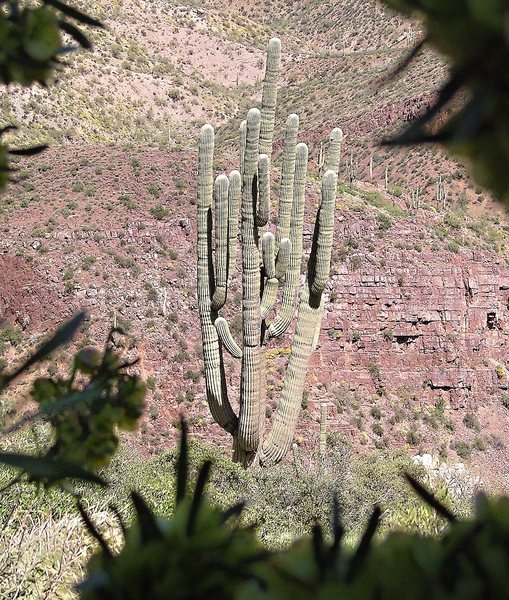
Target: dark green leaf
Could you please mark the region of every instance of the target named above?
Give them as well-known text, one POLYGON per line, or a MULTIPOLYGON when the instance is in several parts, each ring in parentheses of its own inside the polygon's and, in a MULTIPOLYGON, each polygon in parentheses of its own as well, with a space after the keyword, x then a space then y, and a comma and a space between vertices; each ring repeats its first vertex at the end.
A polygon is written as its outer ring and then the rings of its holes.
POLYGON ((187 527, 187 535, 190 536, 193 534, 197 516, 203 497, 203 492, 209 476, 211 466, 212 462, 208 459, 201 467, 198 475, 190 509, 187 527))
POLYGON ((71 341, 86 316, 86 312, 81 312, 57 330, 56 334, 41 346, 37 352, 33 355, 20 367, 13 373, 2 378, 0 376, 0 391, 36 363, 41 361, 61 346, 71 341))
POLYGON ((0 129, 0 136, 9 131, 16 130, 17 128, 17 127, 11 124, 0 129))
POLYGON ((62 479, 71 478, 79 479, 92 482, 107 487, 107 483, 101 478, 95 474, 75 464, 60 458, 39 457, 19 454, 15 453, 0 452, 0 463, 2 463, 21 470, 36 479, 46 479, 50 481, 57 481, 62 479))
POLYGON ((89 16, 75 8, 72 7, 64 3, 59 0, 44 0, 44 4, 52 6, 66 15, 82 23, 96 27, 104 28, 103 24, 99 21, 94 18, 89 16))
POLYGON ((223 523, 227 522, 230 519, 235 517, 236 518, 240 516, 245 507, 245 502, 241 501, 223 512, 222 519, 223 523))
POLYGON ((440 515, 450 522, 455 522, 456 518, 454 514, 433 496, 434 495, 408 473, 404 475, 411 486, 422 499, 440 515))
POLYGON ((144 499, 136 492, 132 492, 131 496, 139 522, 142 541, 143 543, 162 538, 162 534, 159 528, 155 517, 147 505, 144 499))
POLYGON ((79 45, 86 49, 90 49, 92 47, 92 43, 90 41, 82 31, 78 28, 70 23, 64 20, 59 20, 59 24, 60 28, 72 37, 77 41, 79 45))
POLYGON ((112 557, 111 551, 105 540, 98 530, 97 530, 80 502, 78 502, 78 508, 83 520, 86 527, 89 532, 97 541, 101 547, 106 556, 112 557))
POLYGON ((339 551, 342 538, 344 534, 344 529, 340 521, 339 501, 338 500, 337 493, 334 493, 333 498, 332 530, 333 532, 333 543, 330 549, 330 556, 335 557, 339 551))
POLYGON ((39 154, 49 147, 46 145, 41 145, 33 147, 30 148, 9 150, 9 154, 13 155, 22 156, 33 156, 39 154))
POLYGON ((426 133, 424 129, 439 112, 443 108, 450 102, 463 85, 464 81, 464 76, 463 72, 459 72, 452 75, 439 92, 438 97, 434 105, 422 116, 416 120, 400 135, 392 139, 383 141, 381 145, 406 145, 420 143, 423 141, 434 141, 435 136, 426 133))
POLYGON ((319 524, 315 524, 312 529, 312 542, 313 554, 315 562, 318 568, 320 575, 321 580, 324 573, 325 566, 323 547, 323 534, 322 529, 319 524))
POLYGON ((188 461, 187 430, 187 424, 182 416, 180 421, 181 429, 180 449, 177 462, 176 471, 177 484, 176 491, 176 504, 178 505, 184 499, 186 492, 186 488, 188 476, 188 461))
POLYGON ((381 508, 377 505, 372 514, 354 555, 351 560, 346 577, 346 582, 351 582, 361 567, 370 550, 370 544, 379 524, 381 513, 381 508))

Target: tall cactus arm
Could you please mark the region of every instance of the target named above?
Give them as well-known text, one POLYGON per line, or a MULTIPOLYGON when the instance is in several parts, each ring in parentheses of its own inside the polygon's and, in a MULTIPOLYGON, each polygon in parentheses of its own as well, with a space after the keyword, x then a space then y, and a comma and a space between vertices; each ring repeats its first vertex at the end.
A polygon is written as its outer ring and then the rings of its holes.
POLYGON ((279 282, 276 277, 275 254, 275 240, 274 236, 271 232, 267 232, 263 235, 262 242, 262 253, 265 275, 267 279, 263 291, 261 303, 261 319, 264 321, 272 309, 276 301, 279 282))
POLYGON ((265 154, 260 154, 258 162, 258 200, 256 218, 256 222, 257 226, 262 227, 268 223, 270 211, 270 158, 265 154))
POLYGON ((276 258, 276 272, 275 277, 280 281, 284 278, 287 272, 289 264, 291 252, 291 242, 289 238, 283 238, 276 258))
POLYGON ((281 397, 271 429, 262 447, 259 457, 261 463, 268 465, 278 462, 291 447, 300 410, 306 375, 313 344, 314 335, 316 330, 316 323, 320 315, 320 307, 313 308, 309 303, 309 290, 307 285, 302 293, 298 314, 296 329, 292 343, 291 354, 285 379, 281 397))
POLYGON ((305 203, 305 188, 308 159, 308 148, 306 144, 298 143, 296 153, 296 163, 294 187, 294 196, 292 208, 291 225, 290 231, 291 247, 290 261, 283 287, 281 306, 268 331, 268 337, 279 337, 286 331, 294 316, 297 303, 297 293, 300 280, 300 274, 303 250, 303 227, 305 203))
POLYGON ((327 160, 324 166, 324 173, 328 170, 332 170, 338 175, 339 170, 341 151, 341 146, 343 138, 343 131, 339 127, 333 129, 330 136, 329 146, 328 151, 327 160))
POLYGON ((212 300, 212 310, 217 311, 223 307, 226 301, 228 273, 228 216, 229 180, 226 175, 220 175, 216 178, 214 187, 215 207, 215 288, 212 300))
POLYGON ((311 294, 320 298, 329 278, 331 255, 333 238, 334 216, 337 182, 337 176, 334 171, 328 170, 325 174, 322 180, 322 198, 316 221, 312 247, 308 267, 308 275, 310 286, 311 294))
POLYGON ((297 137, 299 125, 299 117, 295 114, 291 114, 288 118, 286 124, 281 181, 281 189, 280 193, 278 223, 276 233, 276 250, 278 250, 282 239, 289 237, 290 231, 291 216, 293 199, 293 191, 296 160, 296 153, 297 137))
POLYGON ((277 78, 280 65, 281 41, 277 38, 272 38, 269 42, 267 52, 267 58, 262 97, 260 140, 260 152, 271 156, 272 150, 274 128, 277 97, 277 78))
POLYGON ((234 433, 237 427, 237 418, 229 402, 227 395, 226 380, 218 336, 214 326, 211 308, 211 295, 214 283, 214 276, 212 258, 212 216, 211 209, 213 190, 213 165, 214 131, 211 125, 203 125, 201 132, 199 146, 198 177, 198 191, 197 206, 198 210, 197 229, 198 237, 197 248, 198 254, 197 269, 198 291, 198 302, 203 344, 203 349, 207 398, 213 418, 220 426, 230 433, 234 433))
MULTIPOLYGON (((309 359, 317 341, 316 334, 322 316, 322 291, 313 292, 313 286, 316 282, 316 275, 310 271, 307 284, 303 290, 299 307, 295 334, 293 339, 290 359, 281 398, 271 430, 260 451, 260 461, 265 464, 272 464, 281 460, 291 446, 300 409, 309 359)), ((328 228, 333 229, 337 175, 329 170, 324 176, 322 184, 322 197, 320 212, 317 216, 312 254, 316 257, 316 271, 321 270, 328 278, 332 246, 332 232, 329 236, 328 228)))
POLYGON ((242 349, 238 346, 233 337, 227 322, 223 317, 218 317, 214 324, 222 344, 229 354, 238 359, 242 358, 242 349))
POLYGON ((244 159, 246 146, 247 132, 247 120, 243 120, 240 125, 239 131, 240 141, 240 170, 241 176, 243 175, 244 163, 244 159))
POLYGON ((247 118, 247 133, 244 163, 242 194, 242 261, 243 273, 242 277, 243 295, 242 305, 243 327, 243 351, 241 373, 241 390, 238 437, 238 443, 247 452, 254 451, 258 448, 260 436, 259 425, 260 395, 260 258, 258 243, 258 232, 255 222, 257 182, 257 167, 259 152, 259 139, 261 115, 259 109, 250 109, 247 118))
POLYGON ((275 240, 274 236, 272 232, 265 232, 262 238, 262 254, 263 264, 265 275, 267 279, 272 279, 276 277, 275 254, 275 240))
POLYGON ((237 252, 237 239, 239 215, 241 191, 241 176, 239 171, 234 170, 230 173, 229 180, 228 203, 228 262, 228 280, 232 279, 235 272, 237 252))

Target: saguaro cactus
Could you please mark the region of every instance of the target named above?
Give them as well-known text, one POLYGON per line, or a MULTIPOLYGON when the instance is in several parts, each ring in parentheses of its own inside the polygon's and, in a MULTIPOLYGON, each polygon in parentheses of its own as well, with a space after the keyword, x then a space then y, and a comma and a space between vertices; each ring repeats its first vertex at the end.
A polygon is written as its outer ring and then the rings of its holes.
POLYGON ((261 110, 250 109, 240 128, 240 169, 213 179, 214 130, 210 124, 202 127, 199 145, 198 185, 198 300, 202 334, 207 398, 213 417, 234 439, 234 459, 247 466, 257 461, 268 465, 279 461, 291 447, 300 409, 309 359, 317 343, 323 306, 323 294, 329 275, 333 236, 335 202, 342 133, 338 128, 332 132, 326 171, 322 179, 321 201, 316 220, 307 277, 298 302, 298 293, 303 252, 303 229, 308 148, 305 143, 297 143, 299 119, 294 113, 287 118, 282 164, 277 231, 262 231, 268 226, 271 203, 270 190, 270 166, 272 153, 281 44, 275 37, 269 43, 261 110), (265 348, 271 338, 283 336, 298 310, 288 369, 280 400, 269 432, 265 437, 265 348), (229 285, 236 271, 236 252, 239 206, 241 211, 242 285, 242 346, 236 342, 226 320, 218 314, 226 302, 229 285), (238 415, 234 412, 228 396, 223 349, 241 361, 241 378, 238 415), (282 300, 276 313, 272 318, 279 288, 282 288, 282 300))

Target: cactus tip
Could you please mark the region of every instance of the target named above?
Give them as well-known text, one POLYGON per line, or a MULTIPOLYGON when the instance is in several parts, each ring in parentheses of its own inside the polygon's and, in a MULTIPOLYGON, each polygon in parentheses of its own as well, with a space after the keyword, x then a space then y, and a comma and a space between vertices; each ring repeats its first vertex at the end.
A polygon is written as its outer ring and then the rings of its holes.
POLYGON ((221 174, 217 176, 215 180, 215 183, 217 186, 222 185, 226 185, 230 182, 229 181, 228 177, 224 174, 221 174))
POLYGON ((331 133, 331 140, 337 141, 341 141, 343 137, 343 132, 341 128, 337 127, 333 129, 331 133))
POLYGON ((261 117, 261 113, 259 109, 257 108, 252 108, 248 111, 247 116, 247 122, 255 122, 260 121, 261 117))
POLYGON ((299 124, 299 117, 297 114, 293 113, 288 116, 287 123, 289 125, 298 126, 299 124))

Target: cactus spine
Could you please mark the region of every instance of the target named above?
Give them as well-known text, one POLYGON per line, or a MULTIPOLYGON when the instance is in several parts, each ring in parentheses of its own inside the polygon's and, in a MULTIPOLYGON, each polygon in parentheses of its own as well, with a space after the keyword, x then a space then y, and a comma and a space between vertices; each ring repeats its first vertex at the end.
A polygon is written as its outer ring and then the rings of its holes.
POLYGON ((198 189, 198 300, 203 342, 207 398, 214 419, 234 437, 234 459, 248 466, 256 461, 270 465, 280 460, 291 447, 300 410, 309 358, 317 344, 323 305, 323 292, 329 276, 333 234, 335 202, 342 133, 339 127, 333 130, 325 163, 327 168, 322 180, 322 197, 316 220, 307 279, 298 302, 303 244, 303 229, 308 149, 305 144, 297 142, 299 119, 295 114, 289 115, 285 129, 277 231, 262 231, 269 222, 271 204, 270 193, 270 173, 277 94, 277 78, 280 61, 280 41, 275 37, 269 43, 261 110, 251 109, 240 127, 240 170, 213 179, 214 130, 209 124, 202 128, 199 147, 198 189), (265 346, 271 338, 283 335, 298 311, 289 364, 280 401, 268 435, 264 437, 265 421, 265 346), (242 271, 242 345, 237 344, 225 319, 218 314, 227 299, 228 287, 235 272, 239 203, 241 207, 242 271), (241 360, 241 379, 238 417, 229 403, 222 349, 241 360), (282 301, 276 315, 269 321, 282 286, 282 301))

